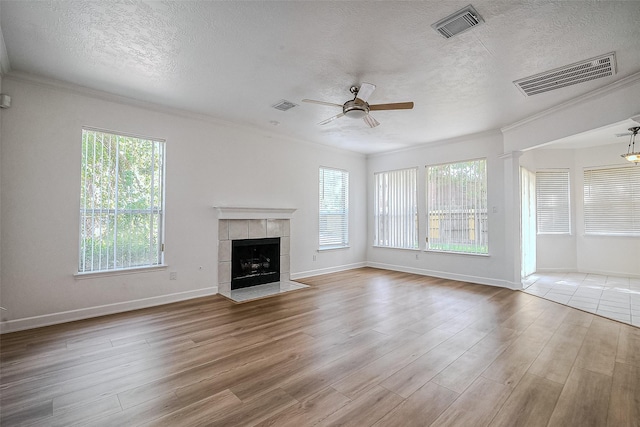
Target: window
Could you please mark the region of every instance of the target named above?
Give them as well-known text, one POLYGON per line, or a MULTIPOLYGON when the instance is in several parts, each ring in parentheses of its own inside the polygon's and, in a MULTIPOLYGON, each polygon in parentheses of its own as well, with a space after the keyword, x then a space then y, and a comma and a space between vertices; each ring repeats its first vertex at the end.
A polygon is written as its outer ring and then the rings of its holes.
POLYGON ((339 248, 348 246, 348 189, 349 185, 348 172, 341 170, 320 167, 319 172, 319 249, 326 249, 339 248))
POLYGON ((585 234, 619 235, 624 236, 640 236, 640 166, 594 169, 584 170, 584 206, 585 234))
POLYGON ((80 247, 79 272, 97 272, 158 265, 162 263, 164 162, 164 142, 135 137, 114 134, 83 128, 82 137, 81 201, 80 208, 80 247))
POLYGON ((486 160, 481 159, 456 163, 427 166, 427 222, 428 226, 427 250, 473 254, 488 254, 488 234, 486 160))
POLYGON ((536 174, 536 206, 537 228, 538 234, 570 234, 571 230, 570 219, 570 196, 569 171, 538 171, 536 174))
POLYGON ((375 185, 374 206, 375 226, 374 245, 376 246, 411 249, 418 249, 417 198, 417 168, 410 168, 401 170, 382 172, 374 174, 375 185))

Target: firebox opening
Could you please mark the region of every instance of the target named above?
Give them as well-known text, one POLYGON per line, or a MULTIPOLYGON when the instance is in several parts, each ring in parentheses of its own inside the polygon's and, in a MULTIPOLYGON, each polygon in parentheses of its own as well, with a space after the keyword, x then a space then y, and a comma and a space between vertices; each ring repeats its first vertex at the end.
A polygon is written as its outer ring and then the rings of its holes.
POLYGON ((280 237, 276 238, 249 239, 235 240, 232 241, 232 266, 231 289, 236 289, 280 281, 280 237))

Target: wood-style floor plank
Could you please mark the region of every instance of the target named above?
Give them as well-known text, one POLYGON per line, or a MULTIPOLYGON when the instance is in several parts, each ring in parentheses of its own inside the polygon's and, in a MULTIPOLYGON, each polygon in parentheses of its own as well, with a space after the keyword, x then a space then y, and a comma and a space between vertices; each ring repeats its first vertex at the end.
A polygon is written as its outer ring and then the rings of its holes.
POLYGON ((633 426, 640 418, 640 329, 516 291, 372 268, 364 268, 303 279, 308 289, 237 305, 219 295, 0 336, 0 425, 5 426, 155 426, 305 426, 320 425, 393 426, 466 425, 526 426, 633 426))
POLYGON ((548 425, 552 427, 571 426, 597 427, 606 425, 608 412, 609 398, 611 393, 612 377, 575 367, 570 374, 559 398, 548 425))
POLYGON ((459 394, 432 382, 428 382, 386 415, 375 424, 376 427, 418 427, 430 425, 459 397, 459 394))
POLYGON ((526 374, 518 384, 501 409, 491 423, 490 427, 543 427, 547 425, 563 387, 561 384, 530 374, 526 374))
POLYGON ((607 426, 613 427, 618 426, 640 426, 640 367, 616 362, 613 374, 613 380, 608 412, 607 426))

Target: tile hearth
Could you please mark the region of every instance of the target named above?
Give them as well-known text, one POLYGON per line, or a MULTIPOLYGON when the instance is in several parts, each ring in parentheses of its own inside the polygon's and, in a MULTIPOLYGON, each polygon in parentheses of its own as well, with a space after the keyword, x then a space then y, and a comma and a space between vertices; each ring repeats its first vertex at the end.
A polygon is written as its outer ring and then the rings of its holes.
POLYGON ((299 283, 288 281, 281 281, 255 286, 231 290, 228 292, 218 292, 223 296, 235 302, 245 302, 277 295, 292 291, 308 288, 310 286, 299 283))

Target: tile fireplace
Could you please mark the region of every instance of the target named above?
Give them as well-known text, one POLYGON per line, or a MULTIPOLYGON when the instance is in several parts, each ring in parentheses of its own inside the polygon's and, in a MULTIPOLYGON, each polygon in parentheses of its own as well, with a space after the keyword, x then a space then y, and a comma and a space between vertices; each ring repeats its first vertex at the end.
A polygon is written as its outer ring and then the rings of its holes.
POLYGON ((256 286, 266 283, 279 282, 290 282, 290 220, 295 209, 228 207, 216 207, 218 215, 218 293, 229 297, 231 290, 256 286), (236 260, 233 256, 234 248, 237 253, 236 260))

